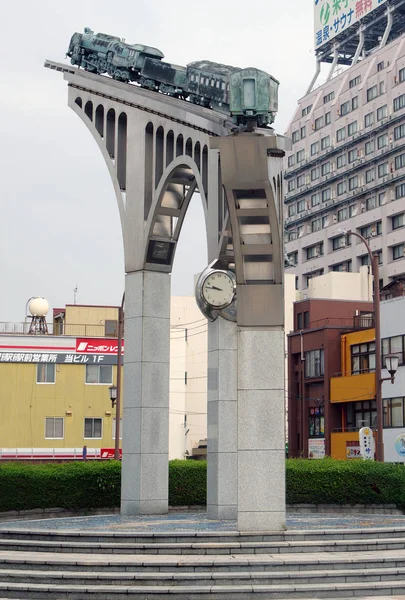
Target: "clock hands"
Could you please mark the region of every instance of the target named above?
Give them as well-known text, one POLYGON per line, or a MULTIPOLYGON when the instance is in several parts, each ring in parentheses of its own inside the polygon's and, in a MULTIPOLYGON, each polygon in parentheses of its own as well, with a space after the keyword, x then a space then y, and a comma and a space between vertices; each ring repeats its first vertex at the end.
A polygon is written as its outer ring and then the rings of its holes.
POLYGON ((219 291, 223 291, 223 289, 215 286, 206 286, 205 285, 206 289, 210 289, 219 291))

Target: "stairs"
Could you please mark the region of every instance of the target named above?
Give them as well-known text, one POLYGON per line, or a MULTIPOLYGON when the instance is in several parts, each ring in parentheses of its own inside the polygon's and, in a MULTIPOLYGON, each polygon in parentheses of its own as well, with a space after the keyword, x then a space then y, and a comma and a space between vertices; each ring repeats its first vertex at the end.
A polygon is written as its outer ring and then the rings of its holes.
POLYGON ((114 600, 118 599, 225 600, 229 598, 240 600, 319 598, 341 598, 405 594, 405 526, 372 529, 291 531, 271 534, 226 532, 173 533, 93 532, 0 529, 0 599, 114 600))

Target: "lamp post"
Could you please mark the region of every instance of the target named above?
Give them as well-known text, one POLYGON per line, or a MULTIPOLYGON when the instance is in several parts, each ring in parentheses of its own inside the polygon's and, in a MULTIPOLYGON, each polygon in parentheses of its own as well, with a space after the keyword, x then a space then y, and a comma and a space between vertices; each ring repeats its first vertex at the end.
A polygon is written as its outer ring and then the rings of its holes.
POLYGON ((112 407, 116 406, 115 440, 114 455, 114 459, 119 460, 120 458, 120 425, 121 403, 121 380, 122 358, 122 343, 123 337, 124 313, 125 291, 122 297, 121 305, 118 310, 118 339, 117 362, 117 386, 113 385, 109 387, 110 399, 112 403, 112 407))
POLYGON ((367 241, 363 236, 356 232, 348 231, 347 235, 358 237, 366 247, 369 257, 372 269, 373 281, 373 302, 374 312, 375 334, 376 384, 376 398, 377 420, 377 461, 384 462, 383 424, 383 416, 382 385, 383 381, 389 380, 394 383, 395 372, 398 366, 398 360, 397 358, 395 370, 395 355, 389 355, 386 357, 387 369, 389 366, 390 377, 382 379, 381 348, 380 306, 379 271, 378 253, 373 254, 371 249, 367 241))

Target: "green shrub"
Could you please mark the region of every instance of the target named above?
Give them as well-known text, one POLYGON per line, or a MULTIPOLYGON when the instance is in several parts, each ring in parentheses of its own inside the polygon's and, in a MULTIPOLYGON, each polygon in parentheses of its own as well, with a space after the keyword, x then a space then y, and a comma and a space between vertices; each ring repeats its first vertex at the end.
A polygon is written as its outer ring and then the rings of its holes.
MULTIPOLYGON (((118 507, 120 503, 121 475, 121 464, 117 461, 93 462, 92 461, 57 464, 0 463, 0 511, 52 508, 81 509, 118 507)), ((394 504, 405 511, 405 467, 401 465, 358 461, 338 461, 328 458, 321 460, 289 459, 286 464, 286 492, 288 504, 306 503, 311 504, 394 504)), ((206 461, 169 461, 169 506, 205 505, 206 501, 206 461)))
POLYGON ((206 492, 207 490, 206 481, 207 461, 187 460, 174 460, 169 462, 169 506, 206 505, 206 492))

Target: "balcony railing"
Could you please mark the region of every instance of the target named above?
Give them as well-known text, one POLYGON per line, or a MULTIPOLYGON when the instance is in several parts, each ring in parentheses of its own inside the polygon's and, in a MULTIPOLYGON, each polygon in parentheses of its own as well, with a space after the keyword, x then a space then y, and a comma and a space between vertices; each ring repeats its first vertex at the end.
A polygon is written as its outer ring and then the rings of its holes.
MULTIPOLYGON (((76 337, 108 337, 113 338, 117 337, 117 330, 108 328, 107 331, 105 324, 98 324, 94 325, 90 324, 73 324, 47 323, 48 335, 60 335, 76 337)), ((29 335, 31 324, 30 322, 0 322, 0 335, 29 335)))
POLYGON ((365 329, 369 329, 374 327, 374 315, 355 315, 357 316, 345 318, 341 317, 327 317, 310 322, 309 328, 319 328, 327 326, 331 326, 355 329, 356 330, 365 329))

